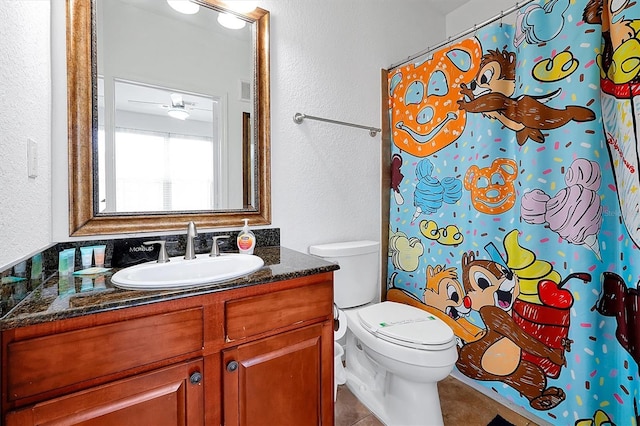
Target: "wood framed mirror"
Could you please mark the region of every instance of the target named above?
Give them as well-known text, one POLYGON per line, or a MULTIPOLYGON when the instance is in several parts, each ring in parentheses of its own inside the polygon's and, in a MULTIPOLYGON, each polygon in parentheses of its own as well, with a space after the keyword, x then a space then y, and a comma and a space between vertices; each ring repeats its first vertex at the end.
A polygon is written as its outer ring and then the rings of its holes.
MULTIPOLYGON (((153 2, 155 7, 168 7, 167 2, 158 0, 67 0, 68 153, 69 171, 69 235, 74 236, 137 233, 181 230, 190 221, 194 221, 200 229, 241 226, 243 218, 248 218, 251 226, 271 224, 270 166, 269 12, 259 8, 244 14, 234 12, 226 8, 223 2, 215 0, 192 1, 207 13, 228 13, 247 24, 250 35, 251 75, 236 75, 237 84, 226 83, 227 93, 209 93, 217 89, 185 87, 176 87, 177 83, 159 81, 157 69, 170 69, 171 63, 180 66, 174 74, 185 71, 184 81, 195 80, 186 73, 197 66, 183 62, 178 53, 167 54, 167 41, 157 48, 169 59, 170 64, 144 70, 144 65, 135 65, 133 54, 113 62, 128 63, 133 71, 110 71, 99 65, 100 49, 105 49, 104 31, 98 31, 98 24, 107 26, 102 10, 107 1, 110 7, 118 1, 142 14, 144 2, 153 2), (120 130, 131 126, 118 123, 118 117, 141 115, 145 111, 123 111, 110 96, 118 83, 122 87, 133 86, 162 94, 165 89, 167 102, 141 99, 127 101, 140 104, 155 104, 153 114, 163 114, 179 107, 191 109, 194 118, 198 109, 210 111, 212 107, 200 108, 197 99, 216 99, 219 115, 213 121, 220 124, 212 138, 217 157, 213 162, 213 171, 221 175, 226 184, 210 183, 212 204, 206 206, 177 204, 173 208, 139 207, 120 208, 121 203, 100 177, 106 160, 108 171, 116 168, 110 162, 117 156, 97 142, 107 134, 107 145, 117 143, 120 130), (238 112, 232 108, 235 102, 244 102, 246 111, 238 112), (237 151, 237 162, 224 162, 237 151), (238 203, 226 201, 233 197, 239 199, 238 203), (229 144, 227 151, 219 146, 229 144), (105 197, 102 184, 108 188, 105 197)), ((211 54, 209 36, 203 37, 200 31, 196 40, 188 45, 196 45, 205 51, 190 53, 190 57, 199 58, 211 54)), ((170 141, 177 132, 174 145, 185 140, 189 130, 174 131, 154 130, 154 135, 159 132, 169 134, 164 139, 170 141)), ((163 181, 157 186, 182 188, 176 192, 184 198, 198 200, 205 197, 184 195, 185 190, 176 183, 163 181)), ((135 133, 137 141, 149 131, 141 126, 135 133)), ((137 32, 149 37, 146 25, 137 27, 137 32)), ((173 31, 179 25, 171 25, 171 38, 184 40, 173 31)), ((220 63, 217 68, 229 69, 233 66, 220 63)), ((153 191, 144 188, 139 194, 145 195, 153 191)), ((167 150, 166 158, 177 157, 167 150)), ((134 193, 128 197, 134 199, 142 197, 134 193)), ((206 72, 211 79, 222 78, 206 72)), ((107 181, 116 182, 107 172, 107 181)), ((140 17, 132 17, 130 21, 139 22, 140 17)), ((124 27, 122 21, 118 23, 119 32, 124 27)), ((139 49, 146 55, 151 49, 139 49)), ((132 44, 132 37, 127 37, 127 43, 132 44)), ((156 168, 142 165, 140 169, 156 168)), ((194 159, 198 154, 189 152, 194 159)), ((165 194, 162 200, 172 197, 165 194)), ((192 164, 187 158, 183 163, 192 164)), ((142 58, 149 64, 150 58, 142 58)))

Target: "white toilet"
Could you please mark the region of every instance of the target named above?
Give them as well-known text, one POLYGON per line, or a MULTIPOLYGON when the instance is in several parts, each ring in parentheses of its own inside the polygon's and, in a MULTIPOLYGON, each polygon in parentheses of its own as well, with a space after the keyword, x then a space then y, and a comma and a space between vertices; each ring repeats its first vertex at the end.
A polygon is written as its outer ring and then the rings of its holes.
POLYGON ((443 421, 437 388, 437 382, 447 377, 451 372, 457 359, 456 341, 453 331, 444 322, 427 312, 411 306, 394 302, 376 303, 380 289, 378 277, 379 243, 371 241, 354 241, 310 246, 309 250, 311 254, 339 264, 340 268, 334 274, 334 301, 340 310, 340 318, 346 318, 346 383, 354 395, 385 424, 390 426, 431 425, 442 425, 443 421))

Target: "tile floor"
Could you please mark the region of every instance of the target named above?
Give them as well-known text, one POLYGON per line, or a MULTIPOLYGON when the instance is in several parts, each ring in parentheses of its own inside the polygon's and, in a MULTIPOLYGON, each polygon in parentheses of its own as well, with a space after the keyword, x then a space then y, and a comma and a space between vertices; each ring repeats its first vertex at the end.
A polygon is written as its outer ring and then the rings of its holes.
MULTIPOLYGON (((538 424, 514 412, 464 383, 450 376, 438 384, 444 422, 445 426, 461 425, 470 426, 485 426, 498 414, 516 426, 537 426, 538 424)), ((335 426, 383 426, 383 424, 360 403, 344 384, 338 387, 337 399, 335 405, 335 426)), ((429 424, 425 421, 425 426, 429 424)))

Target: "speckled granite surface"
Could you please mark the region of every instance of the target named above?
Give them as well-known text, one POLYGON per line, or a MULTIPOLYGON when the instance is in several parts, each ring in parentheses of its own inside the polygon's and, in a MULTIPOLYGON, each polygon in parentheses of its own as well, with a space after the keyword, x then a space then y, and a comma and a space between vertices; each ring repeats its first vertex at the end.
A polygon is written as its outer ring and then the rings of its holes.
POLYGON ((56 274, 43 281, 39 278, 20 281, 25 289, 25 296, 0 319, 0 328, 4 330, 39 323, 74 317, 126 307, 214 292, 296 278, 338 269, 337 265, 312 256, 281 247, 257 247, 254 253, 264 259, 265 267, 246 277, 222 283, 182 290, 148 291, 133 291, 116 288, 111 284, 110 277, 117 270, 112 268, 107 272, 98 275, 61 277, 56 274))
MULTIPOLYGON (((153 236, 104 240, 94 240, 65 242, 54 244, 28 259, 16 263, 4 270, 0 270, 0 319, 3 318, 34 290, 49 280, 57 274, 59 258, 59 253, 65 249, 75 248, 75 263, 74 271, 80 269, 81 261, 80 247, 102 245, 106 246, 105 255, 105 265, 109 267, 124 267, 157 259, 159 245, 146 246, 141 243, 150 240, 164 240, 169 257, 184 255, 186 244, 186 237, 184 232, 173 235, 153 236), (119 247, 121 255, 117 254, 119 247)), ((220 241, 220 251, 225 252, 237 252, 236 238, 240 230, 232 230, 221 232, 200 232, 194 240, 194 245, 197 253, 208 253, 211 249, 213 236, 228 235, 228 239, 220 241)), ((253 229, 256 236, 256 247, 271 247, 280 246, 280 228, 253 229)), ((62 282, 62 288, 75 289, 78 284, 74 283, 62 282)), ((95 287, 103 286, 100 277, 96 277, 93 282, 95 287)), ((84 289, 88 287, 89 283, 85 281, 84 289)))

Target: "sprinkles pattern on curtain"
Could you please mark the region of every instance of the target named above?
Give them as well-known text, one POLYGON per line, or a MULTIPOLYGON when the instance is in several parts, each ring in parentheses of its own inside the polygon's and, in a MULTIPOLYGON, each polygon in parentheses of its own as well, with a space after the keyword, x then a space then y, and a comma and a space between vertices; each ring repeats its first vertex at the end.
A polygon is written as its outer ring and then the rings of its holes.
POLYGON ((459 340, 458 372, 552 423, 583 426, 604 424, 636 425, 638 417, 640 345, 640 326, 638 286, 640 279, 640 193, 637 115, 640 99, 640 5, 630 0, 541 0, 519 9, 515 25, 496 24, 478 30, 475 35, 433 52, 421 61, 400 66, 389 74, 389 109, 393 147, 387 298, 423 308, 449 323, 459 340))

